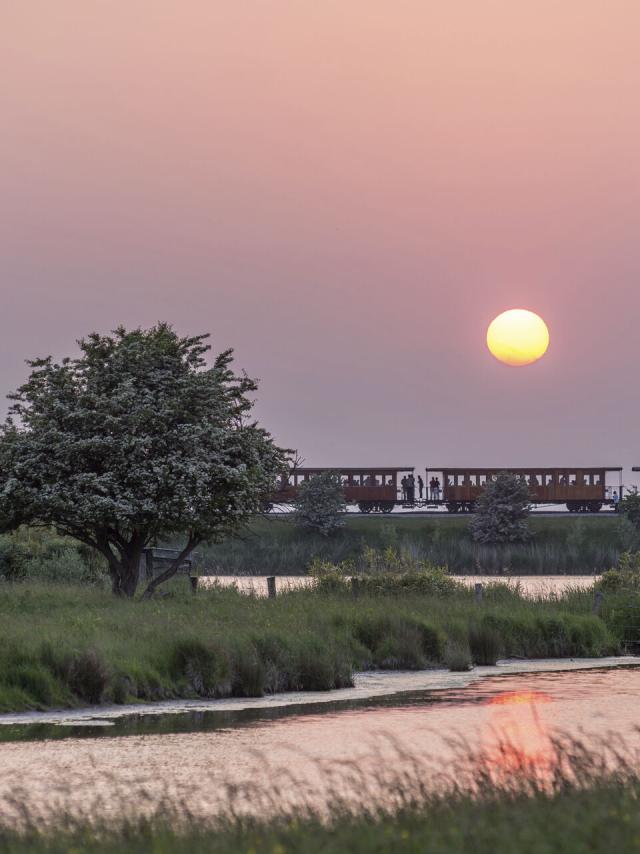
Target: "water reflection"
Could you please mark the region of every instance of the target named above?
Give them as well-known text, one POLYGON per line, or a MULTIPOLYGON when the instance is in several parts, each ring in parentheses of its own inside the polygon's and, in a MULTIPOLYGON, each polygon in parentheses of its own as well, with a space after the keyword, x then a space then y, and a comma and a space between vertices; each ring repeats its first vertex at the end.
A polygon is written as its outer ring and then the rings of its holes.
MULTIPOLYGON (((535 597, 557 594, 569 589, 589 589, 599 576, 589 575, 557 575, 521 576, 509 575, 487 576, 457 575, 453 578, 471 587, 476 583, 492 584, 497 583, 518 586, 523 595, 535 597)), ((199 583, 204 588, 219 585, 225 587, 235 587, 241 592, 261 597, 268 595, 266 576, 201 576, 199 583)), ((316 580, 309 576, 277 576, 276 582, 279 593, 312 587, 316 580)))
POLYGON ((115 796, 152 807, 164 796, 188 799, 191 811, 209 813, 224 807, 229 789, 255 792, 244 800, 245 809, 258 809, 260 794, 278 792, 278 797, 290 800, 311 795, 321 801, 359 774, 366 781, 403 773, 417 761, 429 756, 430 777, 436 784, 439 774, 448 769, 462 745, 486 751, 495 775, 507 775, 524 766, 548 774, 554 738, 558 732, 597 738, 614 731, 636 745, 640 688, 640 669, 503 676, 484 680, 455 691, 426 692, 399 698, 395 696, 332 708, 251 710, 250 714, 198 712, 187 719, 119 722, 89 737, 86 731, 65 739, 0 744, 0 811, 19 783, 24 788, 23 801, 41 806, 54 804, 61 796, 58 784, 63 780, 65 795, 75 806, 93 804, 98 797, 107 808, 115 796), (145 788, 145 800, 133 795, 145 788))

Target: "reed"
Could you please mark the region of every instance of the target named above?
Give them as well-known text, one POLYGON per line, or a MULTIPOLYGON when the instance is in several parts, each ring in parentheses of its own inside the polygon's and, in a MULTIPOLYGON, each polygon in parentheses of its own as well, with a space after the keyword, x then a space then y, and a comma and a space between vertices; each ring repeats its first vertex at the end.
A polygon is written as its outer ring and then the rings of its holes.
POLYGON ((505 585, 487 586, 482 604, 476 604, 471 590, 457 584, 440 589, 415 585, 405 591, 400 584, 390 593, 381 588, 354 598, 349 589, 289 591, 271 600, 216 586, 192 596, 187 579, 180 578, 158 599, 147 601, 116 601, 108 592, 88 587, 20 583, 0 585, 0 710, 7 711, 112 702, 198 697, 255 696, 282 690, 326 690, 351 685, 353 671, 374 668, 416 669, 447 666, 452 643, 469 649, 476 664, 497 657, 600 656, 618 651, 622 636, 615 609, 603 609, 604 620, 591 614, 592 592, 574 590, 563 596, 524 598, 518 589, 505 585))
MULTIPOLYGON (((316 790, 307 787, 290 807, 275 777, 271 791, 234 790, 228 793, 228 806, 215 815, 195 815, 188 800, 154 799, 155 807, 140 813, 134 807, 148 802, 145 790, 105 813, 85 817, 60 805, 54 815, 33 814, 18 801, 4 805, 0 836, 0 851, 9 854, 80 851, 101 854, 152 851, 161 854, 183 852, 279 854, 304 851, 311 854, 348 852, 425 852, 429 854, 457 854, 514 851, 528 854, 637 851, 640 827, 638 758, 623 745, 589 747, 573 739, 555 738, 545 765, 530 762, 508 743, 501 744, 493 755, 474 754, 462 755, 435 779, 432 766, 422 758, 402 755, 381 765, 377 774, 356 766, 338 772, 345 783, 340 793, 319 804, 316 790), (252 812, 240 807, 241 799, 250 800, 252 812)), ((320 773, 325 791, 335 782, 335 769, 325 767, 320 773)))

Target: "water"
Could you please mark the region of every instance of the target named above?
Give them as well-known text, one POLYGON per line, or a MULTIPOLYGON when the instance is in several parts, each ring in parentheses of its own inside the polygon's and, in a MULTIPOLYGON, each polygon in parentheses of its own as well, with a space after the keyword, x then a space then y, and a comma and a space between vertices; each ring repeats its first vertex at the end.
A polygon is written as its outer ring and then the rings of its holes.
MULTIPOLYGON (((531 597, 560 593, 570 588, 578 588, 585 589, 591 587, 598 576, 590 575, 582 575, 500 576, 475 576, 467 575, 451 577, 471 586, 478 582, 485 584, 498 583, 506 583, 519 586, 523 594, 531 597)), ((216 584, 224 586, 235 586, 242 592, 260 596, 267 596, 267 584, 265 576, 201 576, 199 583, 204 587, 216 584)), ((279 592, 308 588, 315 583, 315 579, 308 576, 278 576, 276 581, 279 592)))
POLYGON ((224 808, 231 796, 247 811, 264 812, 272 795, 279 804, 310 800, 320 803, 351 781, 354 773, 370 779, 401 771, 418 757, 427 757, 434 781, 449 765, 463 741, 473 749, 488 749, 507 738, 520 755, 533 762, 543 762, 551 749, 551 739, 558 731, 585 739, 623 737, 632 749, 640 746, 640 666, 560 672, 508 674, 442 690, 413 691, 417 674, 389 674, 406 693, 335 704, 239 710, 153 718, 151 726, 142 718, 88 732, 83 738, 77 729, 73 737, 12 742, 0 744, 0 812, 12 813, 11 799, 19 788, 19 801, 31 809, 60 809, 60 803, 79 809, 113 810, 126 803, 144 811, 152 810, 163 797, 185 802, 195 813, 207 814, 224 808))

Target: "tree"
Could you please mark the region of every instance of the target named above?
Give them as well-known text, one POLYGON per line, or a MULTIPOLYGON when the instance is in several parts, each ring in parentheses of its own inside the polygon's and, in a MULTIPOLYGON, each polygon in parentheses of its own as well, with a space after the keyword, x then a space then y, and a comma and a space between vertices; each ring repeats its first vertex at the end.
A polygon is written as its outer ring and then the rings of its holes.
POLYGON ((488 481, 483 492, 476 502, 476 514, 470 524, 473 540, 483 543, 510 543, 526 541, 531 536, 527 522, 530 510, 530 494, 525 480, 507 472, 500 472, 494 480, 488 481))
POLYGON ((618 504, 618 511, 632 523, 636 529, 640 529, 640 492, 634 487, 627 491, 627 493, 618 504))
POLYGON ((171 577, 198 544, 219 541, 238 530, 252 514, 260 510, 287 458, 264 429, 248 419, 252 404, 247 395, 257 389, 256 381, 232 372, 232 350, 223 351, 208 368, 205 357, 210 348, 206 334, 182 339, 165 323, 147 330, 118 328, 111 336, 91 335, 79 341, 80 356, 54 363, 51 357, 28 362, 32 374, 13 396, 8 419, 0 430, 0 520, 5 531, 22 525, 49 526, 96 549, 107 559, 114 594, 131 597, 137 589, 141 552, 164 536, 186 536, 186 543, 174 563, 149 583, 144 596, 150 596, 159 584, 171 577))
POLYGON ((347 508, 340 476, 337 472, 326 471, 314 476, 299 484, 297 497, 294 503, 296 523, 302 527, 319 532, 324 536, 328 536, 345 525, 344 514, 347 508))

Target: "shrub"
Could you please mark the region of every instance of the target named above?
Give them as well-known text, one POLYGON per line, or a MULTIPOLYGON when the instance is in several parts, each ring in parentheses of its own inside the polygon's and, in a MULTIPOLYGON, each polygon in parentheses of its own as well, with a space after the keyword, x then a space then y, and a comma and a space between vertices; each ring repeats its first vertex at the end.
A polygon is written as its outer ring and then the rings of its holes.
POLYGON ((96 651, 89 650, 75 653, 69 660, 67 682, 74 694, 84 701, 90 704, 98 704, 101 700, 108 682, 108 670, 100 655, 96 651))
POLYGON ((318 533, 326 537, 345 526, 345 518, 346 504, 340 476, 337 472, 327 471, 319 474, 299 484, 297 496, 294 503, 295 521, 298 526, 318 533))
POLYGON ((492 480, 488 480, 484 490, 476 502, 476 513, 470 524, 470 528, 474 541, 481 543, 512 543, 525 542, 531 535, 527 522, 530 510, 530 496, 526 480, 508 472, 501 472, 492 480))
POLYGON ((617 592, 626 589, 632 591, 640 589, 640 552, 625 552, 620 555, 616 568, 606 571, 596 585, 596 587, 604 592, 617 592))
POLYGON ((7 581, 18 581, 24 579, 27 574, 27 565, 28 554, 25 548, 18 544, 9 536, 2 536, 0 539, 0 579, 7 581))

